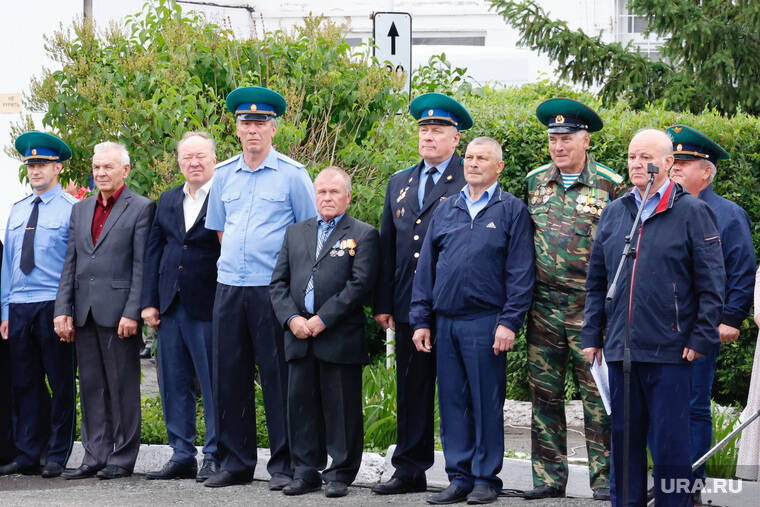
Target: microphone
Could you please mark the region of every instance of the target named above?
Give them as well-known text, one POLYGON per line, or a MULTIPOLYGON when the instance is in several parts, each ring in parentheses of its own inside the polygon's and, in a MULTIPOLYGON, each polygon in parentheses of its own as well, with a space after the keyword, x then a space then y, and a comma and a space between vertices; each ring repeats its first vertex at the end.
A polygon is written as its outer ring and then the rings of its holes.
POLYGON ((650 162, 650 163, 647 164, 647 170, 648 174, 658 174, 659 172, 659 167, 650 162))

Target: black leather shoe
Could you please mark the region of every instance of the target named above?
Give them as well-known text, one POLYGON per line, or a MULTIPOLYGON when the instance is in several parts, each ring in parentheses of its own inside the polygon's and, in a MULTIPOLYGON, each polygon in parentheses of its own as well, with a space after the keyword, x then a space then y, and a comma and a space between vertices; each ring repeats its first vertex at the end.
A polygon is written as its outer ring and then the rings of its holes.
POLYGON ((321 489, 321 484, 316 484, 307 482, 302 479, 292 479, 282 490, 283 494, 290 496, 302 495, 310 492, 317 491, 321 489))
POLYGON ((268 482, 268 489, 272 491, 280 491, 290 484, 293 479, 287 476, 278 474, 273 476, 272 476, 268 482))
POLYGON ((218 487, 224 487, 234 485, 240 485, 249 484, 253 479, 253 471, 244 471, 232 472, 224 470, 221 470, 204 481, 204 486, 213 488, 218 487))
POLYGON ((203 482, 210 477, 218 472, 218 466, 216 462, 205 458, 200 469, 196 475, 196 482, 203 482))
POLYGON ((336 498, 346 496, 348 492, 348 485, 342 482, 338 481, 331 481, 326 484, 325 490, 325 497, 332 498, 336 498))
POLYGON ((40 475, 44 478, 52 478, 57 477, 61 475, 64 469, 62 465, 56 462, 49 462, 45 464, 40 475))
POLYGON ((523 492, 523 498, 530 500, 538 499, 549 498, 565 497, 565 490, 557 488, 546 485, 541 485, 531 490, 527 490, 523 492))
POLYGON ((427 488, 425 476, 424 475, 420 478, 415 480, 397 477, 393 477, 388 481, 384 483, 377 483, 372 488, 372 492, 377 494, 386 495, 403 494, 410 493, 425 492, 427 488))
POLYGON ((467 504, 485 504, 492 503, 497 500, 499 493, 487 484, 476 484, 471 492, 467 496, 467 504))
POLYGON ((610 492, 609 488, 602 487, 597 489, 593 490, 593 499, 601 501, 610 501, 611 499, 610 492))
POLYGON ((196 478, 197 470, 197 464, 189 465, 183 464, 173 461, 169 461, 158 471, 148 472, 145 479, 152 480, 188 479, 196 478))
POLYGON ((107 480, 131 476, 132 472, 116 465, 108 465, 96 474, 97 478, 103 480, 107 480))
POLYGON ((104 467, 102 466, 92 466, 83 464, 79 468, 66 470, 62 473, 62 477, 67 480, 80 479, 95 477, 98 472, 104 467))
POLYGON ((140 350, 139 355, 140 359, 147 359, 151 358, 151 351, 149 347, 144 347, 140 350))
POLYGON ((1 467, 0 468, 0 475, 10 475, 14 474, 31 475, 40 475, 40 469, 39 465, 25 466, 20 465, 17 461, 13 461, 1 467))
POLYGON ((452 483, 444 490, 431 496, 427 499, 427 503, 437 505, 458 503, 466 500, 470 491, 463 489, 452 483))

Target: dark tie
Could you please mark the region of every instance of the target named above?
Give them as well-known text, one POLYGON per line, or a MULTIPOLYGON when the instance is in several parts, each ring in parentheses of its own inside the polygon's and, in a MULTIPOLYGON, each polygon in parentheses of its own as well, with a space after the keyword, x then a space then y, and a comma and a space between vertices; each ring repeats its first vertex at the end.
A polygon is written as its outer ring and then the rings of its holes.
POLYGON ((437 167, 431 167, 426 170, 427 178, 425 185, 423 197, 423 203, 427 201, 428 197, 432 190, 435 185, 432 175, 437 171, 437 167))
POLYGON ((33 270, 35 265, 34 250, 34 237, 38 219, 39 205, 41 199, 38 195, 33 201, 33 208, 26 227, 23 239, 20 262, 20 269, 26 276, 33 270))

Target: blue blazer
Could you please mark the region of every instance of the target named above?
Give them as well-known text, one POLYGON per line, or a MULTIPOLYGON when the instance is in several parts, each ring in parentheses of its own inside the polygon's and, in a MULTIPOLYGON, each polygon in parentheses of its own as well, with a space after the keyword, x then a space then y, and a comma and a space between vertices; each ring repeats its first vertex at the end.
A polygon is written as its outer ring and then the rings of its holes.
POLYGON ((216 286, 217 270, 216 263, 220 253, 220 246, 216 232, 205 228, 208 195, 193 226, 186 233, 183 206, 184 195, 181 184, 161 194, 146 246, 145 271, 143 279, 142 308, 151 306, 158 308, 161 314, 165 313, 177 297, 188 314, 198 320, 211 321, 216 286))

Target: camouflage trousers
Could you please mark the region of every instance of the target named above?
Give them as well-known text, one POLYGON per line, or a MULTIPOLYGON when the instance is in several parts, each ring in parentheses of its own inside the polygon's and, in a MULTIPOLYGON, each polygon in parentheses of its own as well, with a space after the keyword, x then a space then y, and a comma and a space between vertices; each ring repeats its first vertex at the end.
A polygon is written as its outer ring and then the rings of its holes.
POLYGON ((528 319, 527 336, 527 348, 532 410, 532 465, 534 486, 545 485, 565 490, 568 476, 566 425, 564 406, 564 387, 567 364, 573 368, 578 380, 582 399, 591 489, 609 487, 610 457, 610 419, 606 413, 595 383, 581 349, 580 334, 583 318, 584 294, 573 291, 568 294, 556 291, 536 290, 528 319))

